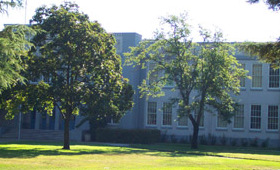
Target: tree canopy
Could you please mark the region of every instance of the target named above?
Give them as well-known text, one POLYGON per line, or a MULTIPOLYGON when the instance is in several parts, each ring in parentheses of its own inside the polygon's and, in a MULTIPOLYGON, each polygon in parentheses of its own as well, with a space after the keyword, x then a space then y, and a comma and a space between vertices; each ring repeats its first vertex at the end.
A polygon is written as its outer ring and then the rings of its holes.
MULTIPOLYGON (((280 0, 264 0, 264 2, 269 6, 269 10, 270 9, 278 11, 280 6, 280 0)), ((257 3, 261 0, 248 0, 247 2, 251 3, 252 4, 257 3)))
POLYGON ((22 63, 22 58, 23 56, 27 56, 29 50, 32 46, 32 44, 28 41, 33 34, 35 34, 33 30, 25 26, 21 25, 10 25, 12 26, 7 26, 5 29, 0 32, 0 92, 12 86, 19 82, 23 84, 24 78, 21 74, 21 73, 25 68, 25 67, 22 63))
MULTIPOLYGON (((280 43, 279 38, 277 42, 275 42, 257 43, 249 42, 243 43, 239 45, 239 48, 243 51, 253 56, 257 56, 260 60, 265 62, 270 63, 275 67, 273 68, 279 68, 280 58, 280 47, 280 43)), ((268 8, 276 11, 278 11, 280 6, 280 1, 278 0, 266 0, 265 3, 270 7, 268 8)), ((247 2, 251 3, 251 4, 260 2, 258 1, 260 0, 248 0, 247 2)))
POLYGON ((10 1, 4 0, 4 1, 2 0, 0 3, 0 13, 8 13, 8 11, 7 11, 9 7, 12 7, 13 8, 18 6, 19 7, 23 6, 22 5, 22 0, 8 0, 10 1))
POLYGON ((139 88, 143 96, 160 97, 165 95, 164 91, 172 90, 178 92, 178 98, 170 98, 170 102, 174 104, 178 102, 180 117, 185 116, 190 119, 194 128, 192 137, 191 148, 198 148, 197 140, 199 129, 199 125, 205 111, 210 109, 215 110, 227 121, 233 113, 236 102, 230 93, 238 95, 240 84, 239 78, 245 77, 245 71, 239 67, 238 61, 232 55, 235 49, 229 44, 222 42, 222 34, 219 32, 213 34, 202 28, 200 32, 204 42, 202 43, 193 43, 190 34, 189 26, 187 23, 187 15, 183 14, 178 17, 173 15, 166 18, 162 18, 162 22, 166 31, 158 31, 154 40, 141 42, 139 46, 131 48, 131 52, 125 54, 127 57, 127 64, 136 65, 142 65, 143 68, 149 68, 147 79, 143 81, 139 88), (166 89, 164 85, 174 83, 174 89, 166 89))
MULTIPOLYGON (((121 57, 116 54, 114 37, 103 29, 98 22, 91 22, 86 14, 79 12, 78 4, 67 2, 59 6, 52 6, 51 8, 43 7, 38 8, 32 20, 32 27, 39 32, 32 40, 35 46, 31 50, 29 58, 25 61, 28 68, 24 75, 27 80, 25 85, 20 84, 12 90, 13 95, 7 92, 6 99, 2 101, 7 108, 13 108, 8 106, 15 106, 20 104, 21 107, 12 107, 25 113, 33 109, 42 112, 52 113, 54 107, 58 108, 64 120, 64 149, 70 149, 69 136, 69 122, 74 116, 79 114, 82 107, 93 102, 106 100, 106 106, 113 108, 119 108, 120 102, 115 102, 116 99, 121 100, 120 96, 127 90, 125 81, 122 77, 121 57)), ((12 109, 8 110, 8 114, 13 114, 12 109)))

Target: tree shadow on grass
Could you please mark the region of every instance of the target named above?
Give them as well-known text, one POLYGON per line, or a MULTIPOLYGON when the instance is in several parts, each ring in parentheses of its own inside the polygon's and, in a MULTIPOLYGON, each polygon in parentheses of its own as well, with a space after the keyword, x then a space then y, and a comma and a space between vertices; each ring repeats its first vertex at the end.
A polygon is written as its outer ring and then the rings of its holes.
MULTIPOLYGON (((71 150, 65 150, 61 149, 62 147, 61 143, 53 142, 15 142, 11 143, 0 143, 0 158, 22 158, 24 159, 36 157, 41 155, 46 156, 56 156, 60 155, 69 156, 80 155, 93 154, 91 155, 97 154, 110 155, 133 154, 139 154, 152 156, 165 157, 182 157, 188 154, 181 153, 169 152, 163 152, 154 150, 146 149, 135 148, 125 147, 111 146, 99 144, 91 144, 75 143, 71 144, 71 150)), ((196 155, 188 155, 189 156, 198 156, 196 155)))

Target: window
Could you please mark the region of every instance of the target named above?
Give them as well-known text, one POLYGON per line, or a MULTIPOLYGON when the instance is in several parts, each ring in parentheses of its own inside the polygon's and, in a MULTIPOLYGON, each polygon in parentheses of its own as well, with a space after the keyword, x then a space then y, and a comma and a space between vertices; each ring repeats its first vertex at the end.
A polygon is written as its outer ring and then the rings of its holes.
POLYGON ((251 123, 250 128, 253 129, 261 129, 261 105, 251 105, 251 123))
POLYGON ((244 105, 242 104, 240 105, 239 105, 234 115, 234 128, 244 128, 244 105))
POLYGON ((173 125, 172 124, 172 104, 170 103, 163 103, 163 114, 162 125, 169 126, 173 125))
POLYGON ((278 106, 276 105, 272 106, 268 106, 268 130, 278 130, 279 119, 278 116, 279 118, 278 111, 278 106))
POLYGON ((252 87, 255 88, 261 88, 262 86, 262 64, 253 64, 252 77, 252 87))
POLYGON ((224 120, 221 114, 218 113, 217 118, 217 127, 220 128, 226 128, 227 126, 227 121, 224 120))
POLYGON ((188 117, 186 116, 182 116, 178 118, 178 126, 184 127, 182 126, 188 126, 188 117))
POLYGON ((279 69, 273 69, 270 64, 269 75, 269 88, 279 88, 279 69))
MULTIPOLYGON (((204 113, 203 113, 200 119, 199 127, 200 125, 200 127, 204 127, 204 113)), ((197 119, 198 113, 199 112, 195 110, 194 113, 194 117, 196 121, 197 119)))
POLYGON ((158 77, 158 72, 156 71, 154 71, 154 69, 156 65, 155 63, 149 63, 149 75, 150 73, 149 78, 149 83, 150 85, 155 82, 157 81, 158 77))
POLYGON ((157 103, 155 102, 148 102, 148 108, 147 123, 149 125, 156 125, 157 107, 157 103))
MULTIPOLYGON (((245 78, 240 78, 240 87, 245 87, 245 78)), ((241 64, 241 68, 244 69, 245 69, 245 64, 241 64)))

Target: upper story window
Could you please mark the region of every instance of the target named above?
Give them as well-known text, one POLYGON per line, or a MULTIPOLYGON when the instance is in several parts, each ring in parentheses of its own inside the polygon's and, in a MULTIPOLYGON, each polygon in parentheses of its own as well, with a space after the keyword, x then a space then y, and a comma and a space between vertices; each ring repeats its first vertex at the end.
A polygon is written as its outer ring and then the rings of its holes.
POLYGON ((269 88, 279 88, 279 80, 280 76, 279 75, 279 69, 275 69, 271 67, 273 66, 270 65, 269 72, 269 88))
MULTIPOLYGON (((245 86, 245 78, 240 78, 240 87, 244 88, 245 86)), ((245 64, 243 64, 245 63, 241 64, 241 68, 245 70, 245 64)))
POLYGON ((156 65, 155 63, 149 63, 149 73, 150 71, 149 79, 149 83, 150 85, 158 80, 158 71, 153 71, 156 65))
POLYGON ((252 88, 262 88, 262 64, 253 64, 252 73, 252 88))

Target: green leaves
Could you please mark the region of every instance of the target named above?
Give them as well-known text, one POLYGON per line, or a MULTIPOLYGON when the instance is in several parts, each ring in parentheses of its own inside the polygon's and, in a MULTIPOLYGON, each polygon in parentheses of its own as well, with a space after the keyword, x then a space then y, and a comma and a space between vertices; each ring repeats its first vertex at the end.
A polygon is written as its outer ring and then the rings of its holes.
POLYGON ((29 50, 33 45, 28 41, 35 33, 32 29, 26 26, 20 25, 15 25, 11 26, 7 26, 4 30, 0 32, 0 92, 5 89, 12 86, 19 82, 23 83, 24 79, 22 75, 20 74, 26 67, 22 61, 22 58, 27 56, 27 53, 29 50))
POLYGON ((247 43, 242 43, 237 45, 239 49, 247 53, 253 57, 258 56, 258 59, 265 62, 270 63, 276 68, 279 68, 280 60, 280 42, 273 42, 263 43, 259 43, 245 42, 247 43))

